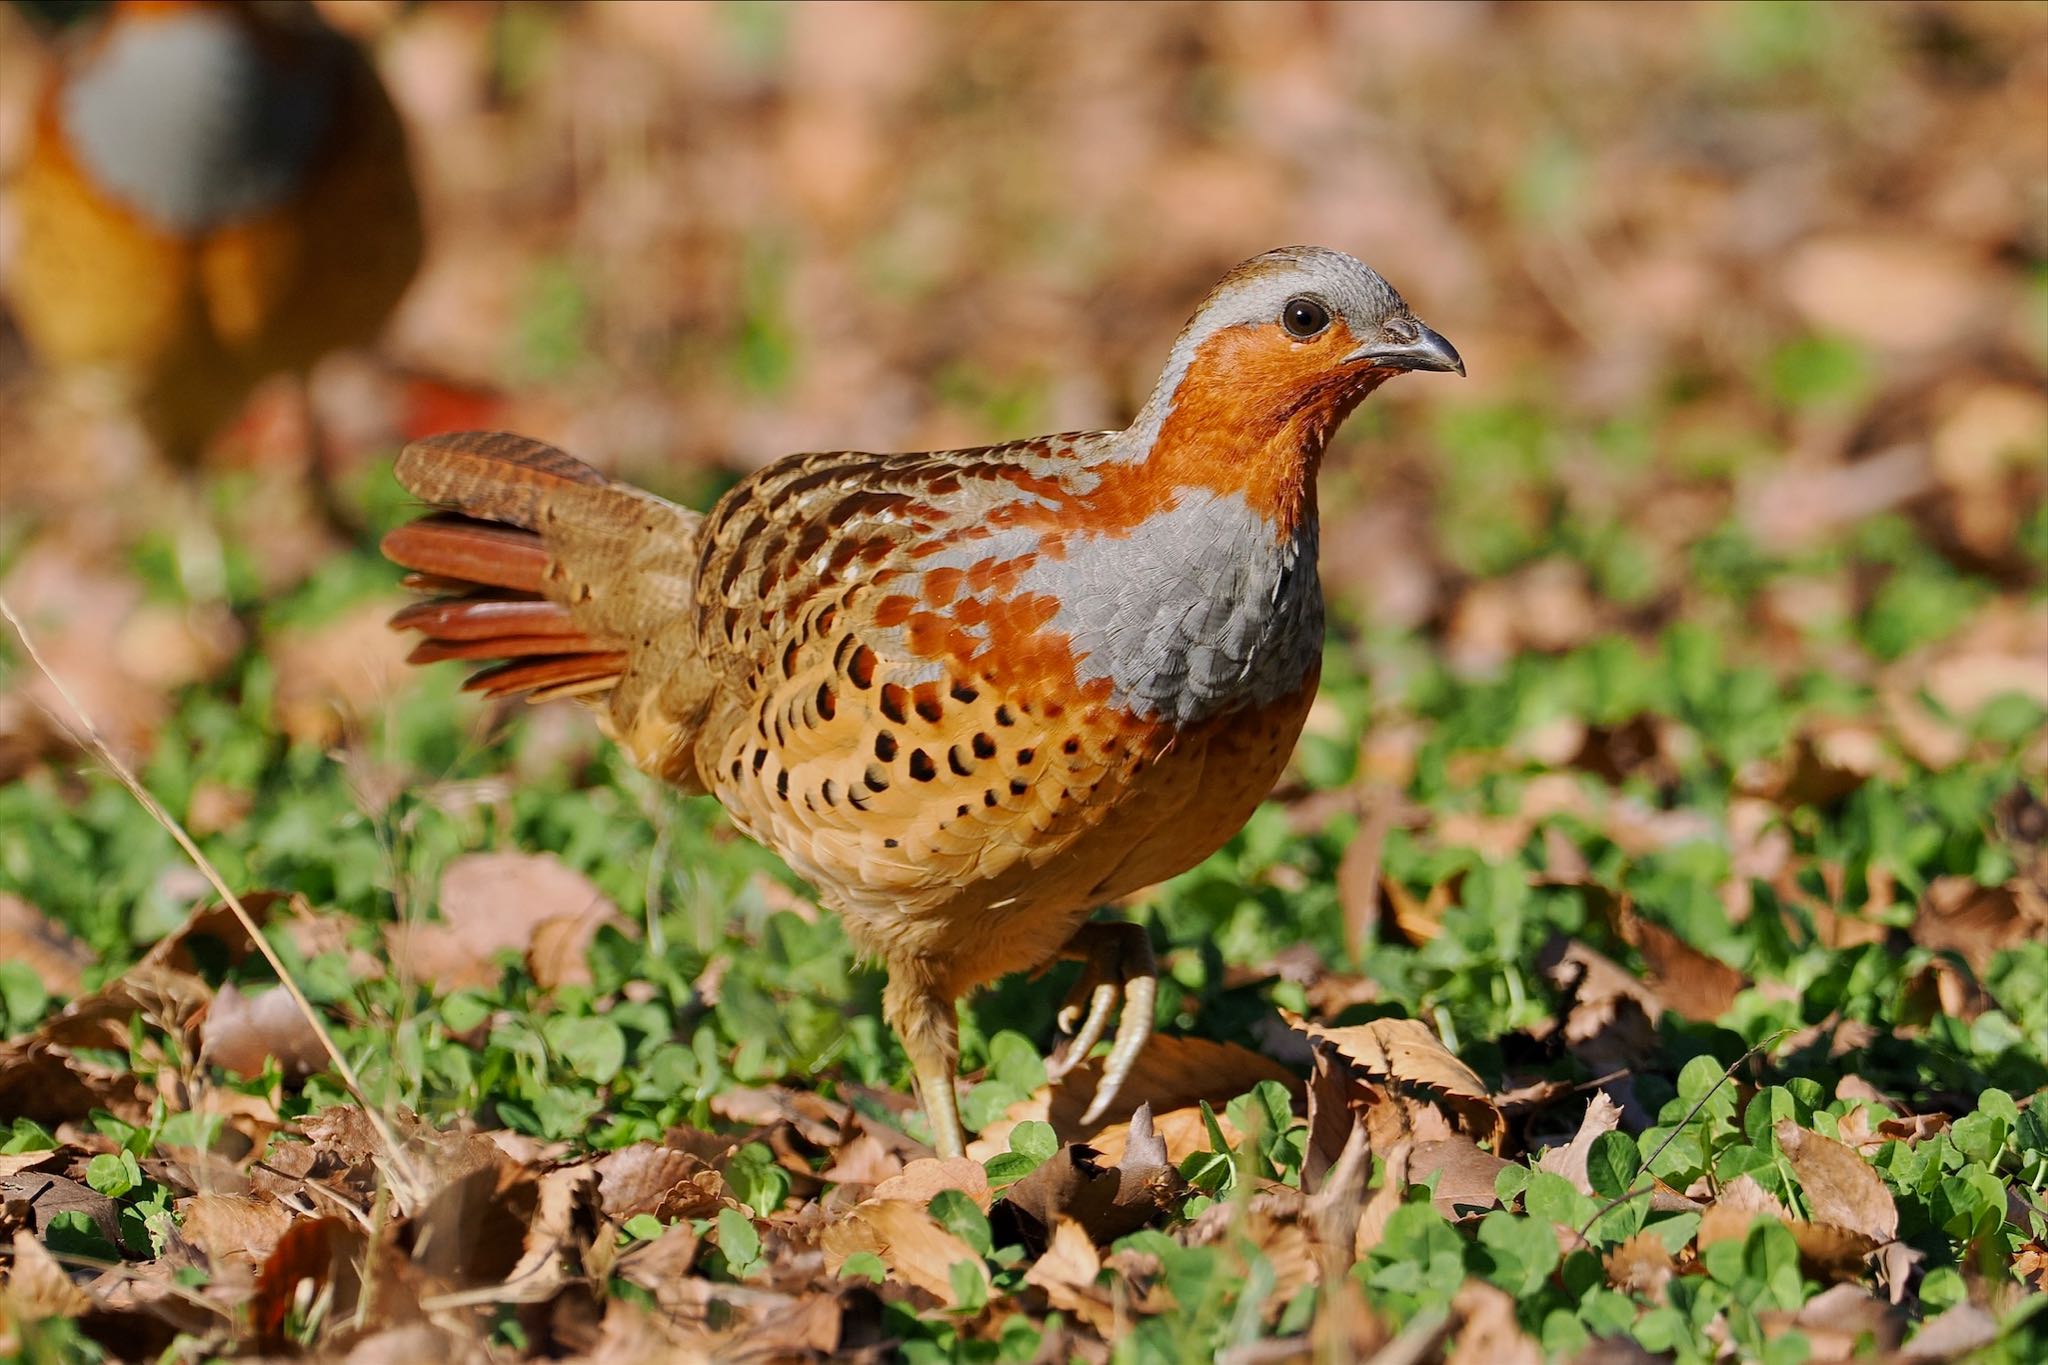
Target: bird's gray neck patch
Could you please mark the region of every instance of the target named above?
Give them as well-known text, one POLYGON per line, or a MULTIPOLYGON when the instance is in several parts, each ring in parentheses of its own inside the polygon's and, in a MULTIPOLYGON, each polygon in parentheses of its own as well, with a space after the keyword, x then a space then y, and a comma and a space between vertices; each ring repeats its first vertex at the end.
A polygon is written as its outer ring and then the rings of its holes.
POLYGON ((59 115, 82 169, 103 189, 163 230, 190 236, 261 211, 287 198, 303 179, 332 121, 339 52, 326 41, 299 45, 318 57, 293 70, 269 62, 234 17, 216 12, 196 11, 122 23, 62 91, 59 115))
POLYGON ((1072 640, 1079 683, 1110 679, 1113 704, 1144 717, 1185 725, 1247 706, 1273 703, 1296 692, 1322 652, 1323 604, 1317 569, 1317 527, 1312 515, 1285 540, 1238 495, 1183 488, 1172 506, 1124 534, 1095 534, 1069 539, 1064 559, 1041 559, 1025 574, 1022 591, 1048 593, 1062 604, 1051 625, 1072 640))

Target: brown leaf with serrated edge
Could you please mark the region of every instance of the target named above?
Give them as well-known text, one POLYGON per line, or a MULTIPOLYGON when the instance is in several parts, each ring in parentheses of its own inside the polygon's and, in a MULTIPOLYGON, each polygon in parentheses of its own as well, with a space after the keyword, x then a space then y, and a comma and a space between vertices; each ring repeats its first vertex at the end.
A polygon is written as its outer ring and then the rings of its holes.
POLYGON ((329 1321, 345 1319, 354 1309, 361 1285, 359 1260, 368 1245, 364 1235, 354 1222, 337 1217, 300 1218, 283 1234, 258 1273, 256 1290, 250 1304, 251 1326, 260 1349, 276 1352, 294 1349, 286 1331, 296 1304, 331 1294, 329 1321))
POLYGON ((537 1303, 554 1296, 570 1278, 603 1281, 616 1254, 616 1237, 599 1235, 603 1225, 598 1174, 587 1166, 551 1170, 540 1177, 534 1213, 526 1231, 524 1251, 498 1291, 503 1302, 537 1303))
POLYGON ((688 1176, 711 1168, 700 1157, 650 1142, 640 1142, 605 1153, 593 1165, 599 1177, 603 1210, 608 1217, 621 1222, 640 1214, 650 1214, 658 1207, 664 1195, 688 1176))
POLYGON ((1537 1168, 1563 1177, 1583 1194, 1593 1194, 1586 1171, 1591 1147, 1598 1136, 1618 1128, 1622 1112, 1604 1092, 1595 1092, 1589 1102, 1580 1127, 1569 1143, 1547 1149, 1537 1160, 1537 1168))
MULTIPOLYGON (((1355 1080, 1440 1106, 1454 1116, 1459 1128, 1476 1139, 1499 1145, 1506 1135, 1505 1120, 1477 1074, 1451 1053, 1422 1022, 1409 1019, 1381 1019, 1355 1026, 1333 1028, 1312 1024, 1283 1009, 1282 1018, 1292 1028, 1320 1044, 1332 1047, 1346 1059, 1355 1080)), ((1385 1145, 1375 1132, 1375 1147, 1385 1145)))
POLYGON ((1773 1127, 1777 1141, 1799 1180, 1814 1221, 1857 1232, 1879 1243, 1893 1240, 1897 1236, 1898 1214, 1893 1198, 1875 1169, 1843 1144, 1786 1120, 1781 1120, 1773 1127))

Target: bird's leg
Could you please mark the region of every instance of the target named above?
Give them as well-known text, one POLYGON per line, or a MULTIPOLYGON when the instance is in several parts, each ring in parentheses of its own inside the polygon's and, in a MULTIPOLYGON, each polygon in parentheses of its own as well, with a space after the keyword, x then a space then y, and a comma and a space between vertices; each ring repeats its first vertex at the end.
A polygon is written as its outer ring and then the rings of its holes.
POLYGON ((884 1013, 898 1034, 913 1065, 917 1087, 927 1115, 933 1147, 941 1158, 963 1157, 966 1139, 959 1114, 956 1083, 958 1055, 958 1020, 955 999, 940 986, 923 978, 919 973, 892 965, 884 994, 884 1013))
POLYGON ((1084 961, 1084 972, 1056 1020, 1061 1032, 1075 1031, 1066 1048, 1048 1063, 1048 1077, 1057 1082, 1081 1062, 1106 1031, 1110 1014, 1121 996, 1122 1008, 1111 1050, 1093 1099, 1081 1120, 1085 1125, 1097 1121, 1115 1100, 1152 1031, 1158 983, 1155 955, 1143 926, 1119 921, 1083 923, 1060 952, 1061 958, 1084 961), (1081 1001, 1087 1000, 1087 1016, 1081 1017, 1081 1001))

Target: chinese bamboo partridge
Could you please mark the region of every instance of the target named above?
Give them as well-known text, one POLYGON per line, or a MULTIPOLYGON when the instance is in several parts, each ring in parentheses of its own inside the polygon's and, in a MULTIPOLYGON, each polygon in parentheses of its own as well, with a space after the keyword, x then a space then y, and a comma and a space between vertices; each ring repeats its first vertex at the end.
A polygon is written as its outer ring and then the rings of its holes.
POLYGON ((54 371, 112 371, 154 441, 171 461, 189 465, 262 379, 279 372, 303 375, 324 353, 372 342, 418 267, 422 243, 420 213, 398 117, 367 58, 308 5, 185 3, 127 0, 53 61, 11 189, 20 231, 7 291, 17 323, 40 362, 54 371))
POLYGON ((398 478, 441 512, 392 532, 383 548, 431 596, 393 621, 425 633, 414 660, 500 660, 469 682, 486 693, 582 698, 640 767, 686 792, 713 794, 745 832, 779 852, 843 918, 856 945, 887 968, 885 1008, 912 1061, 937 1149, 956 1156, 964 1144, 956 1103, 957 997, 999 976, 1065 956, 1086 959, 1087 1013, 1066 1059, 1084 1056, 1123 1003, 1091 1118, 1110 1104, 1151 1028, 1156 981, 1147 940, 1134 926, 1084 923, 1094 906, 1192 867, 1239 830, 1286 763, 1316 689, 1323 636, 1314 479, 1328 436, 1365 395, 1402 370, 1463 371, 1459 357, 1374 271, 1339 251, 1294 247, 1257 256, 1226 275, 1175 342, 1155 391, 1129 428, 938 453, 796 455, 746 478, 703 515, 613 481, 555 449, 515 435, 472 433, 417 441, 399 457, 398 478))

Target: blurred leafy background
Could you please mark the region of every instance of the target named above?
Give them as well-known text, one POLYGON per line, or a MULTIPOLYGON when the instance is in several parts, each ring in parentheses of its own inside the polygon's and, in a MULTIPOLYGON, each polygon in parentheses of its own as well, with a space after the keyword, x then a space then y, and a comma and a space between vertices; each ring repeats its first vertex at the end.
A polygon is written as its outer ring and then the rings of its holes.
MULTIPOLYGON (((1323 695, 1285 787, 1230 849, 1140 906, 1182 991, 1170 1027, 1261 1047, 1272 1009, 1415 1013, 1493 1084, 1634 1070, 1629 1126, 1667 1125, 1687 1062, 1769 1044, 1769 1078, 1812 1077, 1838 1107, 1881 1092, 1893 1113, 1972 1111, 1988 1087, 2022 1097, 2048 1083, 2048 868, 2040 794, 2048 751, 2048 6, 2037 4, 1062 5, 321 4, 323 15, 368 45, 406 123, 429 229, 426 262, 376 354, 333 357, 315 376, 314 403, 370 531, 407 514, 387 467, 400 439, 442 426, 498 424, 555 442, 611 472, 695 503, 789 450, 937 448, 1124 421, 1194 302, 1228 264, 1288 241, 1343 247, 1380 269, 1467 358, 1469 381, 1392 385, 1345 428, 1323 470, 1324 576, 1336 610, 1323 695), (1674 1012, 1619 1053, 1581 1048, 1551 947, 1565 940, 1615 956, 1674 1012), (1679 983, 1705 954, 1737 979, 1702 1006, 1679 983)), ((263 395, 214 448, 193 510, 120 413, 44 383, 16 338, 0 332, 0 581, 68 682, 237 884, 294 892, 355 927, 297 951, 379 1086, 426 1113, 607 1147, 714 1120, 716 1096, 740 1085, 904 1088, 901 1055, 872 1019, 875 988, 772 860, 626 774, 567 707, 508 717, 457 698, 452 677, 407 674, 384 626, 397 575, 305 506, 303 432, 263 395), (481 847, 549 852, 592 878, 644 938, 598 933, 591 982, 550 992, 517 969, 439 996, 364 976, 363 951, 430 976, 388 926, 427 915, 452 858, 481 847), (611 1009, 631 977, 660 987, 611 1009)), ((1 649, 0 887, 60 923, 81 947, 73 982, 0 973, 12 1034, 114 974, 205 897, 165 836, 63 741, 45 684, 1 649)), ((1045 991, 1010 982, 969 1007, 970 1122, 990 1123, 1043 1081, 1004 1038, 1050 1039, 1045 991)), ((1965 1300, 2001 1308, 2001 1262, 2044 1233, 1928 1203, 1929 1313, 1965 1300)), ((26 136, 40 33, 0 13, 0 149, 26 136)), ((1552 1350, 1574 1349, 1599 1315, 1561 1286, 1520 1318, 1552 1350)), ((1170 1320, 1148 1350, 1214 1349, 1243 1324, 1170 1320)), ((1366 1294, 1395 1323, 1456 1291, 1448 1282, 1366 1294)), ((1977 1164, 2039 1191, 2015 1126, 1977 1164)), ((319 1078, 273 1092, 287 1115, 342 1097, 319 1078)), ((936 1351, 994 1330, 896 1323, 936 1351)))

